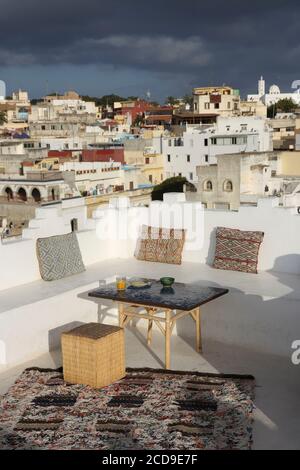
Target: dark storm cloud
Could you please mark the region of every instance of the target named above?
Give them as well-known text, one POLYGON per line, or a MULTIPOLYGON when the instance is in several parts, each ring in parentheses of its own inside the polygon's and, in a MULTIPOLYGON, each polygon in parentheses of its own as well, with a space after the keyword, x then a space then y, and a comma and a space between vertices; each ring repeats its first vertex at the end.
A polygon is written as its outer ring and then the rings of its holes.
POLYGON ((297 64, 300 57, 300 37, 298 32, 300 19, 300 5, 298 0, 242 0, 212 0, 208 1, 194 0, 106 0, 52 0, 47 2, 39 0, 0 0, 0 70, 8 66, 15 66, 69 64, 80 66, 86 64, 99 65, 103 64, 148 71, 153 74, 170 72, 186 75, 189 85, 226 82, 242 88, 253 87, 258 74, 262 73, 285 85, 289 84, 291 80, 299 78, 297 64))

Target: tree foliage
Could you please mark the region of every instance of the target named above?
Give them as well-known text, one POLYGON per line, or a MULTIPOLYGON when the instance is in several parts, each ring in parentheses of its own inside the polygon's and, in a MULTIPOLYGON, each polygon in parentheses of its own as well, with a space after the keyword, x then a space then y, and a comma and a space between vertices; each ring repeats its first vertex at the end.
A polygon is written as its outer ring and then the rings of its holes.
POLYGON ((190 95, 186 94, 180 99, 176 98, 172 96, 168 96, 165 100, 165 104, 173 106, 180 105, 182 105, 182 103, 187 104, 189 104, 190 108, 192 107, 193 99, 194 98, 190 95))
POLYGON ((144 122, 144 116, 141 114, 137 114, 137 115, 133 123, 133 126, 136 127, 140 127, 144 122))
POLYGON ((161 183, 155 186, 153 189, 151 197, 152 197, 152 200, 163 200, 163 195, 164 193, 175 192, 183 192, 183 188, 185 184, 189 186, 191 190, 196 190, 195 186, 186 179, 185 177, 178 176, 176 177, 172 177, 165 180, 161 183))
POLYGON ((165 101, 165 103, 172 106, 176 104, 178 100, 176 98, 172 96, 168 96, 165 101))
POLYGON ((113 106, 114 102, 118 102, 125 101, 128 99, 126 98, 118 95, 112 94, 108 94, 110 95, 105 95, 101 97, 92 97, 88 95, 84 95, 80 98, 85 101, 94 101, 96 104, 96 106, 100 106, 104 107, 109 106, 113 106))
POLYGON ((270 119, 271 118, 275 117, 277 113, 281 112, 284 113, 290 113, 294 112, 297 107, 297 105, 292 99, 288 98, 285 98, 280 100, 276 103, 269 106, 267 110, 267 115, 270 119))
POLYGON ((36 105, 36 104, 41 102, 43 101, 42 98, 34 98, 30 100, 31 105, 36 105))
POLYGON ((183 100, 185 104, 189 104, 192 109, 193 101, 193 96, 191 95, 186 94, 185 96, 184 94, 183 100))
MULTIPOLYGON (((138 97, 137 96, 133 96, 125 97, 119 95, 113 94, 107 94, 109 95, 104 95, 101 97, 92 96, 88 95, 82 95, 81 98, 83 101, 92 102, 90 101, 95 102, 96 106, 106 107, 107 105, 109 106, 113 106, 114 102, 130 101, 134 101, 138 99, 138 97)), ((42 98, 35 98, 31 100, 31 104, 37 104, 37 103, 42 101, 42 98)), ((51 93, 47 96, 56 96, 54 95, 61 96, 57 93, 51 93)))
POLYGON ((6 123, 7 123, 7 116, 5 111, 0 111, 0 125, 2 125, 6 123))

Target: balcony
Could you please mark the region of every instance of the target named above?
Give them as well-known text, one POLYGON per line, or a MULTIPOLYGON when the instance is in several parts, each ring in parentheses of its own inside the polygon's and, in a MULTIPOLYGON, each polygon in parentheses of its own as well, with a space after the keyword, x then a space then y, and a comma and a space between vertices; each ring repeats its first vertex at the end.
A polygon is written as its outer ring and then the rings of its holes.
MULTIPOLYGON (((255 376, 257 384, 255 401, 254 448, 299 448, 299 417, 300 367, 292 363, 292 343, 300 338, 300 247, 299 242, 300 216, 295 211, 278 207, 276 198, 258 201, 258 207, 242 207, 239 212, 201 210, 200 204, 179 202, 170 195, 166 199, 166 204, 154 202, 148 207, 128 207, 127 200, 112 199, 110 206, 94 211, 93 219, 87 219, 84 199, 64 201, 57 206, 37 208, 35 217, 24 231, 21 240, 0 245, 1 268, 0 273, 0 393, 4 393, 24 368, 29 366, 54 367, 61 365, 60 335, 77 322, 100 321, 116 325, 117 313, 115 305, 108 301, 100 305, 87 297, 87 291, 98 286, 100 280, 111 281, 119 274, 157 278, 167 274, 174 277, 177 281, 229 288, 229 294, 202 307, 203 354, 194 352, 194 331, 192 321, 185 319, 179 320, 171 341, 172 354, 171 369, 194 370, 209 372, 251 374, 255 376), (218 270, 210 266, 214 251, 214 233, 216 225, 251 230, 265 231, 265 239, 261 250, 258 275, 218 270), (70 232, 70 219, 78 219, 78 239, 86 268, 84 273, 49 283, 40 280, 35 248, 36 238, 70 232), (182 266, 140 262, 133 257, 138 227, 143 223, 157 224, 159 220, 176 228, 181 223, 192 236, 188 238, 184 252, 182 266), (184 220, 177 217, 184 205, 186 211, 184 220)), ((126 365, 130 367, 162 367, 163 361, 164 341, 158 330, 154 330, 152 347, 146 345, 146 325, 141 319, 136 326, 126 329, 126 365)))

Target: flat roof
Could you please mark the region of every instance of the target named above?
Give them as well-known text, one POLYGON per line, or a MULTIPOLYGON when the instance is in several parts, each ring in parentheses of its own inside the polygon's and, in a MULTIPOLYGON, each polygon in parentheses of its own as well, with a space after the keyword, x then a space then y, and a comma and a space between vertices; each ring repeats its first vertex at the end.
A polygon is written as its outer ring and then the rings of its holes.
POLYGON ((19 145, 23 143, 23 140, 13 140, 11 141, 0 141, 0 146, 6 146, 19 145))
POLYGON ((210 117, 216 117, 220 115, 217 113, 204 113, 198 114, 191 112, 185 112, 183 113, 175 113, 174 112, 173 117, 196 117, 194 118, 201 117, 205 118, 210 117))
POLYGON ((254 156, 259 155, 274 156, 278 154, 277 150, 276 152, 275 150, 274 152, 270 150, 271 151, 267 151, 255 152, 256 151, 250 152, 242 152, 223 154, 218 154, 217 157, 220 156, 235 156, 239 155, 244 156, 248 156, 252 155, 254 156))
POLYGON ((25 184, 23 185, 34 183, 45 183, 43 184, 49 183, 60 182, 64 182, 64 179, 61 178, 59 179, 42 180, 38 179, 28 179, 24 180, 20 179, 16 179, 10 178, 12 179, 0 179, 0 184, 4 182, 10 183, 14 183, 15 182, 25 184))
POLYGON ((204 95, 209 93, 211 94, 215 93, 219 94, 225 91, 228 92, 228 91, 231 92, 230 94, 234 95, 234 91, 237 89, 229 86, 224 86, 226 85, 222 86, 218 86, 214 87, 210 86, 206 87, 197 87, 193 88, 193 94, 196 95, 204 95))
POLYGON ((173 116, 172 114, 168 115, 164 114, 159 115, 160 114, 156 115, 151 115, 145 116, 145 120, 149 121, 154 120, 159 120, 164 121, 171 120, 173 116))

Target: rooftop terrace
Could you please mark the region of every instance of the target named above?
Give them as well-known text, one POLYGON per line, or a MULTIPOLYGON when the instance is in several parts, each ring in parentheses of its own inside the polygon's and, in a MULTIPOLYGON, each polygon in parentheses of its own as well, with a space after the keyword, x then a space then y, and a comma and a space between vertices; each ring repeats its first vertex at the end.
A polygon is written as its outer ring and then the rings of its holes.
MULTIPOLYGON (((79 322, 100 321, 113 324, 117 322, 117 308, 111 301, 95 302, 86 295, 89 290, 98 286, 100 280, 110 281, 120 274, 153 278, 170 275, 178 281, 204 286, 223 287, 229 289, 229 294, 202 307, 203 352, 199 354, 194 349, 194 331, 191 319, 181 318, 173 331, 171 368, 212 372, 252 374, 256 379, 254 448, 300 448, 299 418, 300 366, 292 363, 292 343, 300 339, 300 216, 296 210, 278 207, 276 198, 260 200, 257 207, 243 207, 237 212, 203 210, 200 203, 185 203, 183 194, 166 196, 164 203, 154 202, 148 207, 130 207, 127 199, 113 199, 108 207, 102 207, 95 211, 92 219, 87 219, 87 209, 82 198, 66 201, 54 206, 36 208, 36 217, 23 232, 21 240, 0 244, 0 384, 0 393, 4 393, 23 369, 29 365, 45 367, 61 365, 60 334, 79 322), (84 273, 49 283, 41 280, 35 250, 36 238, 70 232, 70 221, 76 217, 78 223, 78 239, 86 269, 84 273), (259 275, 219 270, 211 268, 214 251, 216 226, 265 231, 265 236, 259 259, 259 275), (187 234, 182 266, 138 261, 133 257, 139 226, 143 223, 156 226, 186 228, 187 234)), ((141 319, 136 326, 126 329, 126 365, 134 367, 163 367, 164 338, 154 329, 153 344, 149 347, 146 340, 146 324, 141 319)))

